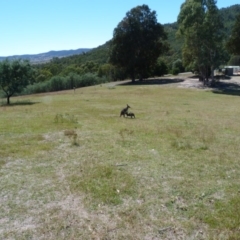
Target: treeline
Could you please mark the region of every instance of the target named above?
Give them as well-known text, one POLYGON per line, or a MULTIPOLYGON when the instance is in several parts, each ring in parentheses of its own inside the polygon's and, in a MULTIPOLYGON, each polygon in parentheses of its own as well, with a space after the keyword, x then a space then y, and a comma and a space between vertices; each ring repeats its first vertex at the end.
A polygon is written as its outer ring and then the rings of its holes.
POLYGON ((27 86, 21 93, 21 95, 39 93, 58 91, 65 90, 73 89, 83 87, 95 85, 103 83, 108 82, 108 79, 105 77, 98 77, 96 74, 92 73, 87 73, 82 75, 74 74, 76 73, 72 73, 67 76, 61 76, 57 75, 46 81, 41 82, 37 82, 33 84, 27 86))

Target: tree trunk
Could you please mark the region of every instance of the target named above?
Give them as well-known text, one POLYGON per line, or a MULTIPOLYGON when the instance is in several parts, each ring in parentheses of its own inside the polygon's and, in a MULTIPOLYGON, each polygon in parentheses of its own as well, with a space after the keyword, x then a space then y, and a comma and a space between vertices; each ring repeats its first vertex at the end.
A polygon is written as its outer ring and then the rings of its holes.
POLYGON ((7 95, 7 103, 9 106, 10 102, 10 95, 7 95))
POLYGON ((136 82, 135 81, 135 73, 133 72, 131 77, 132 79, 132 83, 136 82))
POLYGON ((211 85, 212 87, 215 86, 214 72, 214 68, 215 67, 211 66, 211 85))
POLYGON ((206 83, 206 75, 205 68, 203 67, 199 67, 199 73, 200 77, 199 75, 199 81, 201 81, 204 87, 206 83))

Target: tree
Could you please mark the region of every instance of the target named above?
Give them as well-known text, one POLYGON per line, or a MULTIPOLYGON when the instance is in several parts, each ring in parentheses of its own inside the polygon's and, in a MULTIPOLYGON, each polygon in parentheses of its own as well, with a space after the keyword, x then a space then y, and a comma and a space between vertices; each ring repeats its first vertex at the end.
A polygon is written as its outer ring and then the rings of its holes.
POLYGON ((22 91, 24 87, 26 87, 33 79, 32 80, 33 74, 34 72, 32 67, 29 62, 30 61, 15 60, 11 61, 7 60, 3 60, 5 61, 0 62, 0 86, 3 91, 6 95, 7 99, 7 104, 10 104, 10 97, 14 94, 22 91))
POLYGON ((143 6, 138 6, 130 10, 123 19, 114 30, 113 37, 111 44, 110 57, 110 63, 125 70, 128 75, 135 81, 136 76, 139 75, 140 79, 144 78, 155 65, 158 58, 160 54, 164 52, 166 48, 164 41, 166 38, 166 34, 161 24, 157 22, 156 13, 155 11, 151 11, 147 5, 141 5, 143 6))
POLYGON ((193 69, 197 68, 199 72, 201 81, 202 79, 205 85, 208 81, 209 74, 211 76, 213 82, 214 80, 213 71, 220 63, 223 57, 223 44, 224 34, 223 23, 217 7, 215 0, 187 0, 182 4, 180 12, 178 16, 178 23, 179 27, 178 34, 184 38, 184 45, 182 49, 183 61, 185 67, 193 69))
POLYGON ((236 18, 235 24, 234 24, 231 35, 226 45, 228 51, 233 54, 236 55, 240 55, 240 13, 236 18))

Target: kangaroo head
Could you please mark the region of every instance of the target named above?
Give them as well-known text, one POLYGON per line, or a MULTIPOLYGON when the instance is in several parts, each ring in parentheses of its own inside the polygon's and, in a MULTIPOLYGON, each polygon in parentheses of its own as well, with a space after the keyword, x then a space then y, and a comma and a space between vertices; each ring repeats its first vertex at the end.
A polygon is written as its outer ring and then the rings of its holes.
POLYGON ((131 108, 130 107, 127 103, 127 108, 131 108))

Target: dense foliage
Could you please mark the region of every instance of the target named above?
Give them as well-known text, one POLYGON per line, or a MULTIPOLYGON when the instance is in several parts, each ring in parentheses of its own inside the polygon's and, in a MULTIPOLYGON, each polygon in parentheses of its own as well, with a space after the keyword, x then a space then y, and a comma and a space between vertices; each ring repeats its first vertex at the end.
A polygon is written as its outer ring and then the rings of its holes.
POLYGON ((237 15, 236 20, 232 30, 231 35, 227 43, 227 48, 231 54, 240 55, 240 14, 237 15))
POLYGON ((220 9, 220 13, 224 23, 224 30, 226 34, 227 38, 228 37, 231 35, 231 31, 234 25, 236 18, 240 11, 240 4, 238 4, 225 8, 220 9))
POLYGON ((156 64, 157 60, 161 53, 163 53, 166 48, 163 41, 167 38, 163 28, 161 24, 157 22, 156 11, 151 11, 147 5, 141 5, 143 6, 138 6, 130 10, 123 19, 114 30, 113 38, 111 43, 110 60, 111 63, 116 66, 124 69, 126 73, 130 76, 134 82, 137 75, 141 79, 150 75, 151 69, 153 69, 156 64))

